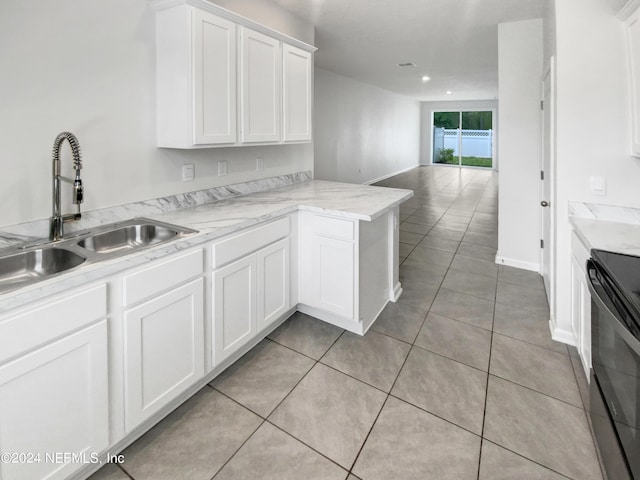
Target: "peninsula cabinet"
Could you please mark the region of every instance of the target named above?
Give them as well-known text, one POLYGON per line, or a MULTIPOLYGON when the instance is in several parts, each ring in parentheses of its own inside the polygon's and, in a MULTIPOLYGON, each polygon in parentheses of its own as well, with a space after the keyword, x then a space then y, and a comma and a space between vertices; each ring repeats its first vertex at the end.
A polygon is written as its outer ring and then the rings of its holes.
POLYGON ((296 142, 307 142, 311 140, 313 54, 316 48, 203 0, 155 0, 150 3, 156 10, 156 79, 157 101, 157 145, 161 147, 186 149, 296 142))
POLYGON ((12 456, 0 462, 0 476, 3 480, 42 479, 66 479, 84 462, 98 461, 93 456, 109 447, 108 363, 106 305, 106 285, 102 284, 66 295, 59 299, 44 301, 34 308, 0 317, 0 453, 12 456))

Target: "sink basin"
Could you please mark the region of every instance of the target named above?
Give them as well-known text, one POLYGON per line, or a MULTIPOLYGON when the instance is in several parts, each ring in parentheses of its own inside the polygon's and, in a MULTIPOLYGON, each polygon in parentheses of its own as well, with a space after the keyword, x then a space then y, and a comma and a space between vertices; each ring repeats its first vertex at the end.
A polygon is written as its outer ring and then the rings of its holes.
POLYGON ((9 290, 23 286, 71 269, 83 263, 86 258, 69 250, 61 248, 50 247, 31 250, 0 257, 0 291, 9 290))
POLYGON ((123 224, 116 224, 110 229, 106 231, 88 236, 77 242, 78 246, 87 250, 100 254, 110 253, 128 250, 134 250, 169 241, 182 234, 194 232, 192 230, 175 226, 162 224, 158 222, 146 221, 144 222, 126 222, 123 224))

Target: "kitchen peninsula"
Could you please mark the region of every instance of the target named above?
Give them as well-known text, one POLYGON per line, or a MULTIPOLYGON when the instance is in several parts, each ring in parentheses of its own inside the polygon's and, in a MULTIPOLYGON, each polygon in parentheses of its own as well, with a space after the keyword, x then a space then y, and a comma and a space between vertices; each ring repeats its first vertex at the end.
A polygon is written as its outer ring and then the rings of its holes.
MULTIPOLYGON (((396 300, 401 293, 398 275, 398 235, 399 205, 413 195, 412 191, 312 180, 304 173, 162 198, 103 210, 86 212, 78 229, 90 229, 103 224, 141 216, 194 229, 196 233, 117 259, 78 267, 56 277, 0 295, 0 393, 3 448, 9 452, 29 443, 31 450, 80 452, 100 454, 119 452, 240 357, 297 310, 363 335, 389 300, 396 300), (42 415, 35 413, 27 397, 42 405, 42 415), (72 404, 75 417, 59 423, 72 404), (59 384, 70 384, 61 393, 59 384)), ((44 466, 52 478, 82 478, 96 466, 70 463, 62 465, 2 465, 2 478, 41 477, 44 466)), ((0 238, 44 235, 43 222, 6 228, 0 238)))

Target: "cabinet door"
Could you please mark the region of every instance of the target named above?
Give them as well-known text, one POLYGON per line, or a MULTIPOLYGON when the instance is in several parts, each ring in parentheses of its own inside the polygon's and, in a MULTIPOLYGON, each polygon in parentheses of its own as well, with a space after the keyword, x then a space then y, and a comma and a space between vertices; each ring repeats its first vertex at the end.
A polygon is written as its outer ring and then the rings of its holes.
POLYGON ((579 341, 577 345, 581 360, 587 379, 590 379, 591 359, 591 298, 585 274, 581 277, 580 286, 580 322, 581 326, 580 329, 581 333, 579 341))
POLYGON ((283 43, 283 126, 284 130, 283 141, 310 141, 312 136, 312 92, 312 57, 311 53, 283 43))
POLYGON ((243 143, 260 142, 276 142, 280 140, 281 134, 281 46, 278 40, 246 28, 241 27, 241 66, 242 134, 241 139, 243 143))
POLYGON ((213 295, 214 351, 215 365, 239 349, 251 339, 256 331, 256 255, 253 254, 213 272, 213 295))
POLYGON ((290 307, 290 248, 289 239, 287 238, 261 250, 257 254, 257 330, 259 331, 265 328, 287 311, 290 307))
POLYGON ((0 462, 0 477, 4 480, 33 479, 65 479, 81 465, 71 461, 71 454, 90 462, 93 455, 109 447, 108 402, 107 330, 106 319, 0 367, 0 452, 39 454, 39 462, 0 462))
POLYGON ((125 339, 125 390, 126 394, 125 417, 125 430, 130 431, 144 420, 158 411, 204 375, 204 327, 203 278, 199 279, 155 298, 135 308, 125 311, 124 317, 125 339))
POLYGON ((582 274, 582 271, 576 258, 572 255, 571 259, 570 274, 570 279, 571 283, 570 288, 570 322, 576 345, 580 344, 581 333, 580 329, 581 323, 581 303, 582 305, 580 278, 582 274))
POLYGON ((308 245, 304 246, 305 254, 310 256, 304 259, 303 273, 301 281, 301 301, 309 305, 335 314, 348 319, 354 319, 355 279, 355 269, 354 246, 353 242, 326 237, 315 234, 308 241, 308 245))
POLYGON ((193 9, 192 52, 192 61, 194 72, 194 106, 193 110, 194 120, 194 145, 234 143, 237 139, 236 128, 236 27, 234 23, 198 9, 193 9))
POLYGON ((630 18, 627 24, 628 50, 629 65, 630 71, 630 95, 632 119, 632 138, 631 153, 636 156, 640 156, 640 8, 630 18))

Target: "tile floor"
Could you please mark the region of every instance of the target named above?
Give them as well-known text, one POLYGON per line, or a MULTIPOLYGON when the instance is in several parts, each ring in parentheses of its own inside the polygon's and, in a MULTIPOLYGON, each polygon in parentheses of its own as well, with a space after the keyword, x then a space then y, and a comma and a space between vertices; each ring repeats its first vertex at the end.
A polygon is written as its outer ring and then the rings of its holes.
POLYGON ((602 479, 582 401, 586 381, 573 351, 549 338, 548 307, 541 279, 537 274, 494 264, 497 241, 497 175, 489 171, 443 167, 422 167, 383 181, 381 185, 414 189, 415 196, 401 207, 400 272, 404 293, 397 303, 389 305, 364 338, 298 313, 209 385, 123 452, 126 460, 121 467, 111 465, 98 472, 91 480, 330 479, 482 479, 602 479))

